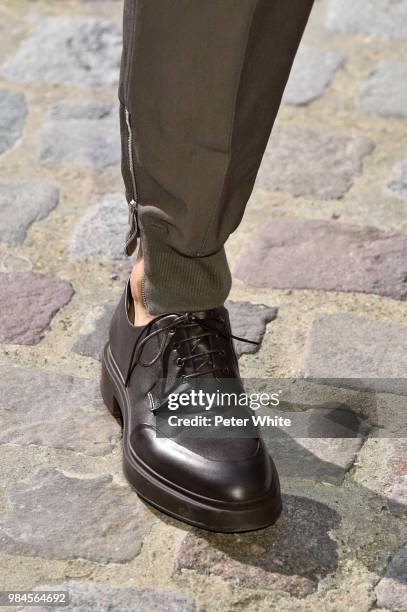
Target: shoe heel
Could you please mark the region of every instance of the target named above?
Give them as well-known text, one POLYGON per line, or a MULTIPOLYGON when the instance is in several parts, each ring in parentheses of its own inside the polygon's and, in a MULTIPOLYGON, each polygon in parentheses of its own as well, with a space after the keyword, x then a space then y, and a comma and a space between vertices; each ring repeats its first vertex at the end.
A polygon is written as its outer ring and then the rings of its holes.
POLYGON ((102 361, 102 367, 100 385, 101 394, 104 402, 110 413, 117 419, 121 421, 122 417, 120 406, 115 396, 115 388, 113 383, 108 372, 104 361, 102 361))

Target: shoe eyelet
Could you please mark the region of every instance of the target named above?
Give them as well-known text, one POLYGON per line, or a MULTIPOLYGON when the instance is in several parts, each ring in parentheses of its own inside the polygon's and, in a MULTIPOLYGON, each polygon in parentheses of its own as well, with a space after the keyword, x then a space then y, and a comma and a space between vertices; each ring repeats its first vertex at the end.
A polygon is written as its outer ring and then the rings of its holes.
POLYGON ((176 361, 177 366, 181 367, 182 366, 184 365, 184 360, 182 358, 178 357, 176 361))
POLYGON ((171 335, 174 335, 176 332, 177 331, 173 328, 171 328, 168 333, 171 335))

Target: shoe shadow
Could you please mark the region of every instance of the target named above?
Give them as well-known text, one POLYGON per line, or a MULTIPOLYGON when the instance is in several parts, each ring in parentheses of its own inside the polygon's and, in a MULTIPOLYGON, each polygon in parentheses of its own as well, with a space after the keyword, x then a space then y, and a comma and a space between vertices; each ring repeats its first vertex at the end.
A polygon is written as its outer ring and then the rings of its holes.
POLYGON ((265 589, 277 589, 285 591, 296 597, 305 597, 316 590, 319 579, 335 571, 338 564, 337 544, 328 534, 340 526, 340 516, 336 511, 324 504, 305 497, 290 495, 283 495, 283 514, 274 526, 262 530, 240 534, 217 534, 196 530, 188 534, 184 540, 177 559, 175 572, 179 573, 184 569, 194 570, 200 574, 216 576, 248 588, 265 589))
MULTIPOLYGON (((288 494, 283 495, 283 514, 274 526, 259 531, 240 534, 217 534, 195 529, 186 535, 176 561, 175 573, 180 574, 184 570, 193 570, 201 575, 216 576, 248 588, 281 590, 301 599, 316 591, 320 580, 338 569, 338 547, 334 534, 342 525, 343 520, 339 512, 340 504, 337 498, 342 496, 342 490, 334 488, 328 503, 300 495, 288 494)), ((336 426, 346 424, 350 432, 348 438, 309 438, 298 441, 283 432, 273 436, 265 436, 267 446, 273 456, 284 487, 295 488, 295 482, 307 480, 311 487, 313 482, 341 485, 347 470, 353 465, 355 455, 364 441, 359 432, 365 430, 365 423, 359 421, 357 416, 338 414, 338 407, 333 407, 328 420, 336 426), (312 450, 313 445, 317 452, 328 455, 329 445, 333 446, 333 455, 339 458, 339 465, 318 457, 312 450)), ((407 506, 375 492, 353 480, 347 479, 347 490, 351 489, 355 505, 354 538, 348 538, 350 545, 368 570, 407 586, 407 579, 405 573, 390 568, 386 570, 386 556, 383 560, 382 569, 378 571, 377 556, 369 548, 374 540, 369 533, 368 526, 375 525, 375 534, 394 528, 398 515, 407 513, 407 506)), ((385 555, 386 538, 382 538, 380 554, 385 555)), ((313 434, 322 433, 319 418, 313 434)))

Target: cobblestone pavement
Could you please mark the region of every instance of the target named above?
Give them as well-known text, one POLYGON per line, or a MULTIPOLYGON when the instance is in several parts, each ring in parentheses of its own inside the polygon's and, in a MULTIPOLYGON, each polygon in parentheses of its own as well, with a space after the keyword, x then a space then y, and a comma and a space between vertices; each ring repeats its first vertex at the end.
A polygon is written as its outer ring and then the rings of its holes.
MULTIPOLYGON (((74 610, 248 610, 326 611, 407 610, 406 439, 362 435, 352 438, 280 438, 270 442, 282 478, 285 512, 275 527, 254 533, 234 536, 201 533, 144 506, 121 476, 120 428, 104 409, 98 392, 99 356, 110 314, 131 266, 120 254, 127 221, 119 165, 120 156, 116 93, 120 48, 121 1, 102 0, 2 0, 0 7, 0 387, 0 590, 55 586, 71 590, 74 610)), ((259 352, 246 354, 240 345, 242 373, 247 377, 405 377, 407 369, 407 169, 407 4, 392 0, 317 0, 244 221, 227 246, 235 278, 230 303, 235 331, 263 341, 259 352)), ((387 380, 380 396, 380 411, 371 409, 368 390, 346 389, 346 399, 373 427, 388 422, 397 430, 405 407, 400 386, 387 380)), ((304 426, 312 420, 312 406, 302 412, 304 426)))

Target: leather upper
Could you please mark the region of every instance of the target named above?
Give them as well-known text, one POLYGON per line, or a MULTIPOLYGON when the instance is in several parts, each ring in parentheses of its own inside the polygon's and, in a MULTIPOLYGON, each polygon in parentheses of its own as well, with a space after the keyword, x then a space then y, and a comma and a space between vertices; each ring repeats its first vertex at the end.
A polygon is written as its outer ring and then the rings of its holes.
MULTIPOLYGON (((221 388, 225 378, 237 389, 243 390, 239 376, 238 364, 232 341, 228 312, 223 308, 192 314, 189 319, 185 313, 171 313, 161 316, 146 327, 136 327, 129 321, 128 310, 131 298, 129 283, 113 316, 109 337, 110 353, 125 389, 128 407, 128 421, 124 430, 129 452, 163 480, 180 489, 186 489, 197 495, 227 502, 243 502, 263 497, 270 488, 273 475, 272 463, 263 443, 255 431, 252 437, 230 437, 230 430, 219 437, 192 437, 181 429, 168 437, 163 437, 160 425, 171 414, 199 414, 199 409, 187 406, 180 412, 170 412, 162 395, 162 381, 171 386, 173 392, 184 385, 198 389, 202 381, 221 388), (196 374, 207 372, 204 378, 196 374)), ((230 408, 230 413, 247 416, 252 412, 248 408, 230 408)))

